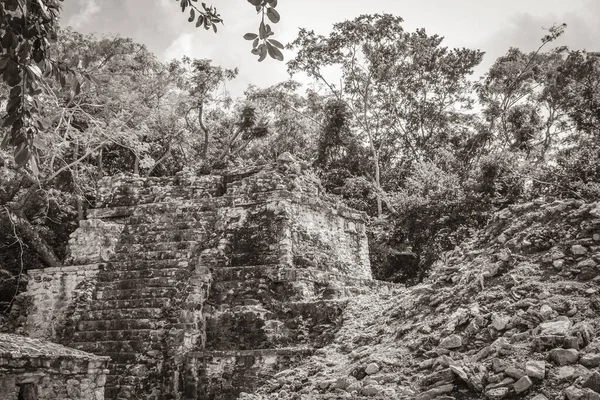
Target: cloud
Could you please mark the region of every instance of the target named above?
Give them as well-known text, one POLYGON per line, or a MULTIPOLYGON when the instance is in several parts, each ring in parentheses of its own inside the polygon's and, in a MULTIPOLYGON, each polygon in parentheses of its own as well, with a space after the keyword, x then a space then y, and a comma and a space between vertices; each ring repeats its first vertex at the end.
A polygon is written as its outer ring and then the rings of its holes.
POLYGON ((561 13, 549 13, 545 15, 533 15, 529 13, 514 14, 501 29, 472 46, 485 50, 486 55, 482 64, 476 72, 483 73, 499 57, 505 54, 510 47, 516 47, 524 51, 535 51, 541 44, 541 38, 547 34, 546 30, 556 24, 567 23, 567 28, 563 35, 554 42, 547 45, 546 49, 567 45, 570 49, 577 50, 600 51, 600 45, 597 39, 600 35, 600 25, 596 24, 600 17, 600 2, 593 0, 584 0, 578 10, 574 6, 573 11, 561 13))
POLYGON ((184 33, 177 37, 163 53, 162 60, 168 61, 174 59, 180 58, 185 55, 193 57, 194 39, 192 33, 184 33))
POLYGON ((78 2, 81 7, 79 12, 68 19, 67 24, 69 26, 71 26, 75 29, 79 29, 85 25, 96 14, 100 12, 100 6, 96 0, 83 0, 78 2))

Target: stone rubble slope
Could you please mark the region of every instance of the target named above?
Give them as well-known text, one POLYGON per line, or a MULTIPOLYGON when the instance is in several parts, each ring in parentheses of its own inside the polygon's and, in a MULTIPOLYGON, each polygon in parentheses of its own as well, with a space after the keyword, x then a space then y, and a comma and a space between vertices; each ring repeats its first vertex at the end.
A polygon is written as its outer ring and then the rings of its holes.
POLYGON ((577 200, 557 200, 551 203, 538 201, 512 206, 496 214, 484 230, 440 259, 425 283, 406 289, 397 289, 395 293, 366 295, 352 299, 343 314, 344 322, 332 343, 320 349, 296 368, 279 372, 255 394, 241 394, 240 399, 414 399, 418 400, 441 399, 558 399, 579 400, 600 399, 600 202, 588 203, 577 200))

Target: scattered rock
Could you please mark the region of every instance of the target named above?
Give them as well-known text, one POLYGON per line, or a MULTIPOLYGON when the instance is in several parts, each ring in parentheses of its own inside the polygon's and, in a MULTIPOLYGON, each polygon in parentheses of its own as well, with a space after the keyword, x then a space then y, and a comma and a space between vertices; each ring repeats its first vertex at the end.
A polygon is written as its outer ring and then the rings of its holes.
POLYGON ((502 387, 508 387, 514 383, 516 381, 512 378, 508 377, 506 378, 504 378, 501 382, 493 384, 488 385, 486 388, 487 389, 494 389, 502 387))
POLYGON ((528 376, 524 376, 518 380, 514 385, 514 389, 516 393, 521 393, 527 391, 532 385, 533 384, 531 380, 528 376))
POLYGON ((330 379, 329 380, 321 381, 317 383, 317 386, 321 389, 326 389, 335 384, 336 382, 336 380, 330 379))
POLYGON ((578 388, 574 386, 570 386, 563 391, 563 393, 568 400, 600 400, 600 394, 595 392, 590 389, 584 389, 578 388))
POLYGON ((381 391, 381 389, 378 385, 370 384, 362 388, 362 394, 366 395, 367 396, 374 396, 378 395, 381 391))
POLYGON ((451 393, 454 389, 454 384, 446 384, 429 390, 420 394, 416 396, 415 400, 429 400, 434 399, 444 394, 451 393))
POLYGON ((460 348, 462 345, 462 340, 460 336, 455 334, 449 336, 445 338, 440 342, 439 347, 446 349, 451 349, 460 348))
POLYGON ((335 387, 339 389, 346 389, 353 384, 357 382, 356 378, 352 376, 348 376, 344 377, 341 377, 336 380, 335 387))
POLYGON ((545 395, 541 394, 539 394, 535 396, 530 400, 548 400, 548 399, 545 395))
POLYGON ((578 361, 579 356, 579 352, 574 349, 554 349, 550 351, 550 355, 551 359, 555 361, 559 365, 564 365, 573 364, 578 361))
POLYGON ((541 335, 559 335, 566 336, 568 333, 572 325, 570 321, 566 320, 560 320, 556 321, 546 322, 539 325, 541 335))
POLYGON ((507 326, 511 319, 510 317, 506 316, 498 315, 494 315, 492 318, 492 324, 493 328, 499 331, 501 331, 505 330, 507 326))
POLYGON ((284 152, 277 158, 277 162, 278 161, 286 163, 295 163, 296 161, 296 159, 288 152, 284 152))
POLYGON ((555 378, 559 381, 571 380, 574 378, 575 372, 575 368, 571 366, 561 366, 555 373, 555 378))
POLYGON ((583 255, 587 253, 587 248, 581 245, 577 244, 571 247, 571 252, 575 255, 583 255))
POLYGON ((503 372, 506 368, 506 363, 502 360, 498 358, 494 358, 493 360, 492 358, 492 367, 495 373, 503 372))
POLYGON ((543 304, 540 309, 540 313, 544 319, 544 320, 548 320, 554 317, 555 312, 551 307, 546 304, 543 304))
POLYGON ((506 387, 502 387, 500 388, 491 389, 485 392, 485 395, 487 399, 492 400, 500 400, 505 399, 508 397, 510 390, 506 387))
POLYGON ((544 379, 545 377, 545 361, 528 361, 525 368, 525 372, 529 377, 537 379, 544 379))
POLYGON ((584 388, 588 388, 591 389, 596 392, 600 393, 600 374, 597 372, 593 372, 582 385, 584 388))
POLYGON ((380 368, 379 365, 373 362, 371 363, 369 363, 365 369, 366 374, 368 375, 372 375, 378 372, 380 368))
POLYGON ((600 366, 600 354, 596 353, 592 353, 588 354, 585 354, 581 356, 580 363, 582 365, 589 368, 594 368, 600 366))
POLYGON ((518 380, 525 376, 525 372, 521 369, 511 366, 504 371, 506 375, 515 379, 518 380))

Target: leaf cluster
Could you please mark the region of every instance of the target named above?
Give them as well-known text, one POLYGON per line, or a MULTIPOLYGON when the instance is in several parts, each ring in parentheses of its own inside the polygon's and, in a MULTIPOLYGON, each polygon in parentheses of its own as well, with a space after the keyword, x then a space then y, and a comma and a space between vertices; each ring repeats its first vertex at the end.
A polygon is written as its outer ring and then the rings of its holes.
POLYGON ((8 128, 0 144, 0 148, 12 147, 15 161, 18 165, 24 165, 31 160, 31 166, 35 173, 38 169, 35 158, 31 158, 36 148, 43 145, 36 138, 37 133, 45 128, 45 124, 40 115, 41 107, 37 97, 42 91, 44 74, 57 76, 66 85, 64 75, 67 70, 60 65, 50 63, 46 58, 50 41, 56 39, 57 19, 61 3, 57 0, 9 0, 0 3, 0 71, 3 80, 9 88, 9 96, 6 108, 6 114, 3 119, 2 126, 8 128))

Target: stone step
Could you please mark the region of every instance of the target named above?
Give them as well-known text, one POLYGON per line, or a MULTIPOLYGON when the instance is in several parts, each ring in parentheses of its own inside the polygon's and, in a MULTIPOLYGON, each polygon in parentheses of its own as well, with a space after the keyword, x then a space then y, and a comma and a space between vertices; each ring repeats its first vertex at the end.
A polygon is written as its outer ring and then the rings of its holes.
POLYGON ((157 319, 164 316, 164 310, 161 308, 121 308, 117 310, 113 309, 96 309, 84 312, 81 319, 86 321, 103 320, 108 320, 113 318, 122 319, 143 319, 147 318, 152 319, 157 319))
POLYGON ((173 287, 153 287, 151 288, 123 289, 111 289, 104 291, 100 290, 96 292, 95 300, 121 300, 134 299, 157 298, 161 298, 166 297, 173 298, 176 294, 180 293, 180 289, 173 287))
MULTIPOLYGON (((109 260, 129 260, 128 256, 137 257, 135 256, 140 255, 140 259, 146 258, 140 253, 154 253, 161 252, 167 254, 167 252, 177 250, 191 252, 185 255, 188 257, 200 247, 199 242, 195 240, 193 241, 160 241, 154 242, 150 241, 145 243, 139 244, 121 243, 116 246, 116 254, 109 260)), ((160 259, 160 257, 154 257, 153 259, 160 259)), ((165 259, 169 257, 161 257, 165 259)))
POLYGON ((166 278, 183 279, 189 276, 190 273, 188 268, 178 268, 167 268, 157 269, 141 270, 109 271, 104 271, 98 275, 98 282, 114 282, 124 280, 154 278, 166 278))
POLYGON ((217 358, 247 357, 264 358, 284 356, 309 356, 314 353, 315 349, 311 347, 301 346, 292 346, 290 347, 286 347, 271 349, 270 348, 262 349, 234 350, 212 350, 192 352, 188 352, 185 356, 189 359, 202 360, 210 361, 209 360, 217 358))
POLYGON ((283 256, 280 251, 260 251, 258 249, 248 252, 234 252, 230 255, 231 259, 230 267, 239 267, 260 265, 271 264, 276 264, 281 262, 283 256))
POLYGON ((170 202, 158 202, 150 204, 144 204, 136 207, 131 222, 136 223, 137 219, 133 217, 148 217, 150 218, 155 215, 160 215, 162 216, 182 214, 181 215, 198 213, 208 215, 212 213, 216 214, 216 211, 220 208, 230 203, 230 200, 225 198, 209 198, 205 199, 191 199, 182 201, 170 202))
POLYGON ((160 341, 154 341, 145 339, 143 340, 131 340, 109 341, 76 342, 78 349, 98 355, 105 354, 111 352, 131 352, 144 353, 151 350, 163 350, 165 344, 160 341))
POLYGON ((185 269, 190 265, 190 260, 183 259, 183 260, 168 259, 160 260, 150 260, 140 259, 138 260, 132 260, 108 262, 105 266, 105 271, 127 271, 140 270, 159 269, 168 268, 166 269, 175 268, 185 269))
POLYGON ((144 227, 150 227, 154 224, 161 226, 165 226, 180 223, 196 223, 201 224, 204 226, 208 223, 212 223, 216 217, 216 210, 212 208, 207 210, 201 208, 199 209, 175 209, 165 212, 158 213, 153 210, 146 214, 140 212, 140 210, 136 210, 136 214, 130 217, 126 229, 125 233, 136 232, 140 229, 144 229, 144 227))
POLYGON ((206 321, 206 350, 225 350, 261 348, 275 348, 293 345, 300 346, 322 347, 333 340, 334 335, 341 325, 343 310, 347 304, 347 300, 320 300, 320 301, 285 303, 272 303, 264 305, 239 306, 227 309, 211 310, 207 306, 205 311, 206 321))
POLYGON ((337 282, 337 288, 345 287, 350 295, 342 297, 349 297, 355 295, 368 293, 372 289, 377 289, 385 292, 395 290, 403 290, 403 285, 388 282, 355 278, 351 276, 334 272, 313 268, 305 268, 275 263, 268 263, 259 265, 235 266, 213 269, 212 274, 213 281, 217 282, 240 281, 248 281, 254 279, 263 280, 265 279, 280 282, 297 282, 304 281, 328 285, 332 282, 337 282))
POLYGON ((215 213, 218 208, 225 206, 231 203, 231 199, 221 197, 221 198, 188 199, 176 202, 157 202, 149 204, 121 204, 112 204, 109 206, 101 206, 98 208, 88 209, 86 215, 88 219, 120 218, 129 217, 133 218, 131 223, 136 223, 138 217, 145 217, 153 215, 171 215, 197 213, 205 213, 203 212, 215 213))
POLYGON ((214 281, 225 281, 244 280, 262 278, 270 278, 275 279, 279 277, 281 271, 291 268, 287 264, 272 263, 270 264, 239 266, 234 267, 230 266, 213 269, 212 273, 214 281))
POLYGON ((149 277, 129 279, 119 279, 111 282, 109 281, 100 281, 97 285, 97 290, 106 293, 114 291, 118 291, 136 289, 170 288, 172 288, 182 284, 182 279, 186 276, 190 276, 192 272, 188 272, 182 277, 149 277))
MULTIPOLYGON (((206 231, 203 227, 186 227, 184 228, 171 228, 167 230, 158 230, 138 232, 128 233, 122 233, 120 243, 121 247, 126 247, 131 244, 146 244, 156 242, 168 242, 203 241, 207 239, 208 235, 206 231)), ((119 251, 120 246, 117 246, 117 251, 119 251)))
MULTIPOLYGON (((287 281, 281 281, 274 279, 263 278, 259 279, 255 279, 228 281, 220 281, 214 280, 211 287, 207 304, 217 307, 219 305, 226 304, 230 306, 237 306, 249 304, 267 304, 271 302, 302 301, 317 300, 324 297, 321 295, 327 291, 327 285, 323 285, 302 281, 297 282, 287 281)), ((325 297, 328 298, 332 298, 336 296, 325 297)))
POLYGON ((86 342, 90 342, 99 340, 104 341, 124 341, 137 340, 160 341, 164 339, 165 331, 161 329, 130 329, 128 330, 94 331, 78 331, 74 333, 72 343, 86 342))
POLYGON ((140 308, 167 307, 171 304, 172 298, 170 297, 156 297, 152 298, 136 298, 128 299, 106 300, 95 300, 95 309, 109 309, 132 308, 140 308))
POLYGON ((103 196, 100 203, 112 206, 149 205, 165 202, 172 202, 209 199, 222 194, 222 189, 214 186, 172 186, 166 187, 153 186, 149 187, 141 186, 134 182, 130 185, 124 185, 112 190, 110 196, 103 196))
MULTIPOLYGON (((128 364, 126 365, 133 364, 139 357, 139 353, 135 352, 106 352, 101 355, 105 356, 109 356, 111 358, 111 362, 109 364, 109 370, 111 369, 111 365, 118 363, 123 364, 128 364)), ((77 343, 73 343, 73 347, 77 348, 77 343)))
POLYGON ((114 318, 116 319, 100 320, 89 321, 91 320, 81 321, 77 323, 77 331, 94 331, 98 332, 107 331, 123 331, 133 329, 154 330, 163 328, 167 325, 166 321, 158 319, 126 319, 114 318))

